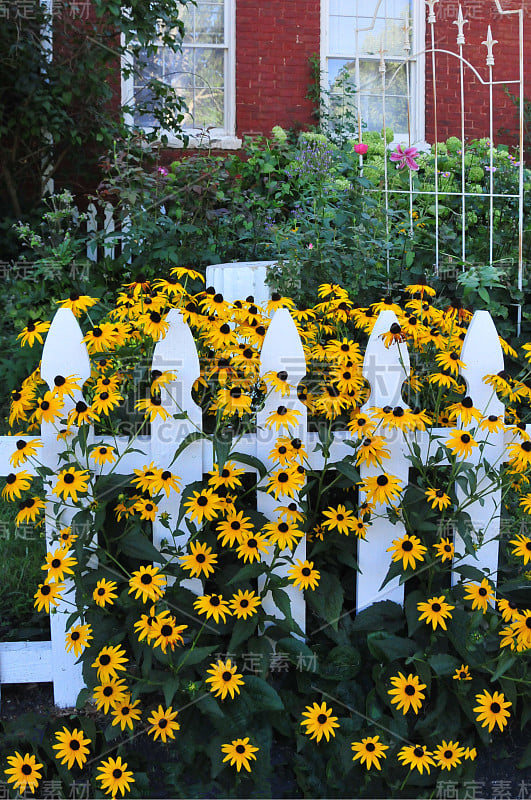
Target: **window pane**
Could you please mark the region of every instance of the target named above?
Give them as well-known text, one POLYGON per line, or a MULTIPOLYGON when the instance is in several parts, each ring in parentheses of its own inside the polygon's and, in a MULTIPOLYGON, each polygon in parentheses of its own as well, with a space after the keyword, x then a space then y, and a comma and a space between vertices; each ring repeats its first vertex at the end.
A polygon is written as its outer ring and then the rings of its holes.
POLYGON ((196 85, 214 88, 222 88, 224 84, 224 54, 223 50, 213 50, 206 48, 198 48, 194 50, 194 68, 196 85))
POLYGON ((407 99, 402 97, 386 97, 386 126, 392 128, 395 133, 402 132, 407 132, 408 128, 407 109, 407 99))
POLYGON ((195 41, 204 43, 206 42, 220 44, 224 43, 224 13, 223 4, 205 3, 200 5, 196 11, 195 30, 195 41))

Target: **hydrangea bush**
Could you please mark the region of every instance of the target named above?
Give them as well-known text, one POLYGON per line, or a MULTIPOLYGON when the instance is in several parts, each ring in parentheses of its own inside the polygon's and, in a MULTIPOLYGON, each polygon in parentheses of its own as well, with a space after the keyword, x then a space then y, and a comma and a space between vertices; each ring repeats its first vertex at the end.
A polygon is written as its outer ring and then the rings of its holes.
MULTIPOLYGON (((70 403, 80 376, 56 376, 52 388, 43 383, 38 366, 11 396, 12 469, 1 495, 18 504, 16 524, 43 524, 45 502, 26 466, 30 463, 58 502, 50 511, 55 536, 34 595, 37 610, 53 614, 71 580, 74 590, 65 647, 82 662, 85 682, 75 709, 48 718, 33 714, 1 724, 3 769, 10 786, 38 795, 43 781, 61 781, 66 797, 82 781, 90 782, 90 796, 152 796, 165 783, 168 796, 351 796, 353 781, 359 796, 430 797, 445 775, 460 783, 473 777, 478 751, 501 745, 508 726, 517 734, 530 720, 528 659, 531 640, 529 593, 531 539, 524 524, 531 510, 531 441, 525 425, 530 392, 526 379, 531 345, 523 346, 521 380, 502 373, 486 379, 507 407, 505 417, 474 406, 459 375, 461 348, 471 315, 459 305, 440 304, 425 281, 404 287, 399 304, 388 298, 362 308, 337 284, 322 284, 315 306, 298 310, 290 299, 274 292, 267 308, 258 308, 251 297, 231 304, 211 287, 202 288, 200 273, 177 266, 166 279, 137 276, 124 285, 110 310, 91 296, 74 294, 60 303, 79 319, 93 367, 81 401, 70 403), (171 371, 150 371, 153 347, 168 331, 167 311, 180 309, 197 342, 202 372, 192 391, 203 410, 203 429, 180 443, 175 456, 200 435, 212 442, 213 468, 200 482, 185 485, 170 463, 146 463, 127 478, 115 473, 119 453, 107 437, 127 433, 133 451, 153 421, 168 414, 162 402, 175 377, 171 371), (410 348, 415 366, 406 384, 407 400, 393 408, 372 407, 362 372, 363 348, 381 310, 394 310, 397 320, 382 336, 386 348, 410 348), (371 525, 381 516, 405 525, 390 547, 388 576, 406 583, 404 606, 384 599, 355 614, 358 540, 371 541, 371 525), (275 310, 288 308, 301 337, 308 366, 307 377, 294 388, 285 369, 259 376, 259 353, 275 310), (471 501, 501 485, 504 523, 497 578, 462 561, 483 543, 466 510, 471 501), (484 434, 504 430, 511 439, 507 465, 492 464, 481 488, 467 459, 484 434), (266 419, 264 434, 272 441, 266 464, 238 452, 241 436, 254 429, 256 413, 273 390, 280 404, 266 419), (324 467, 316 471, 296 432, 299 413, 290 397, 295 389, 318 436, 324 467), (398 430, 409 444, 411 467, 408 486, 386 470, 389 437, 398 430), (41 465, 40 423, 52 423, 65 449, 57 475, 41 465), (448 437, 422 462, 414 437, 436 425, 448 428, 448 437), (335 462, 330 455, 336 430, 350 430, 351 454, 335 462), (292 593, 303 593, 307 608, 305 633, 294 619, 292 593), (264 491, 277 501, 272 520, 257 511, 257 495, 264 491), (158 517, 168 531, 159 551, 151 542, 151 523, 158 517), (158 509, 175 492, 181 500, 177 519, 158 509), (75 510, 70 525, 60 519, 61 503, 75 510), (305 536, 308 551, 299 559, 297 545, 305 536), (450 466, 435 469, 444 454, 450 466), (451 568, 461 580, 451 585, 451 568)), ((22 346, 39 350, 50 323, 28 324, 18 337, 22 346)), ((507 356, 518 362, 520 356, 502 341, 507 356)), ((529 747, 521 764, 531 761, 529 747)))

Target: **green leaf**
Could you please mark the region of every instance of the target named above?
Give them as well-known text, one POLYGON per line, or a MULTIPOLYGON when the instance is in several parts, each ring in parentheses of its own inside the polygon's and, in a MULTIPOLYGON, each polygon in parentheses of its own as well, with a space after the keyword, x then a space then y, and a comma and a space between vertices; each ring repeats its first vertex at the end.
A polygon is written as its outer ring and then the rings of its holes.
POLYGON ((457 659, 448 654, 438 653, 440 654, 435 654, 429 657, 428 661, 431 667, 436 674, 442 676, 452 676, 456 669, 458 669, 460 665, 457 659))
POLYGON ((246 620, 244 619, 238 619, 234 624, 232 634, 228 648, 228 652, 232 652, 243 642, 254 635, 258 622, 258 614, 255 613, 252 617, 246 620))
POLYGON ((193 650, 191 649, 181 651, 175 665, 180 668, 193 665, 201 662, 205 659, 212 653, 215 651, 219 651, 219 645, 212 645, 208 646, 196 647, 193 650))
POLYGON ((394 635, 388 635, 379 631, 377 631, 367 636, 367 642, 370 652, 377 658, 381 659, 385 662, 389 662, 405 658, 414 654, 417 646, 414 641, 394 635))
POLYGON ((401 622, 403 613, 402 608, 399 604, 389 600, 379 601, 358 613, 352 625, 352 630, 359 631, 373 631, 381 629, 388 629, 389 622, 393 621, 394 623, 401 622))
POLYGON ((340 461, 329 465, 330 468, 335 469, 349 479, 354 484, 359 482, 360 476, 358 470, 351 464, 345 460, 340 461))
POLYGON ((338 645, 329 652, 326 657, 320 659, 319 668, 319 672, 322 677, 336 681, 343 681, 352 680, 358 673, 361 667, 362 660, 360 652, 355 648, 349 645, 338 645))
POLYGON ((238 452, 232 452, 231 455, 231 459, 238 463, 244 464, 253 468, 258 471, 261 479, 265 477, 267 473, 267 470, 263 463, 256 457, 238 452))
POLYGON ((163 690, 166 707, 169 707, 172 703, 173 699, 179 688, 180 682, 178 678, 171 678, 164 682, 163 690))
POLYGON ((531 766, 531 741, 526 748, 520 760, 517 765, 518 769, 523 769, 527 768, 531 766))
POLYGON ((176 450, 171 462, 168 466, 168 470, 182 452, 191 444, 199 439, 207 439, 210 437, 208 435, 202 432, 194 431, 187 435, 182 441, 179 446, 176 450))
POLYGON ((315 672, 317 668, 317 658, 316 654, 305 642, 290 636, 282 638, 277 641, 276 650, 277 653, 287 656, 292 663, 296 665, 297 669, 306 671, 315 672))
POLYGON ((139 559, 157 563, 162 563, 164 559, 159 550, 157 550, 144 534, 139 531, 131 531, 120 540, 120 551, 125 554, 133 557, 139 559))
POLYGON ((245 687, 242 687, 242 691, 245 691, 252 699, 253 705, 257 711, 261 710, 274 711, 282 711, 284 708, 283 702, 278 694, 266 681, 259 677, 254 675, 244 675, 245 687))
POLYGON ((222 438, 214 435, 213 443, 215 462, 221 472, 226 462, 230 452, 232 444, 232 437, 222 438))
MULTIPOLYGON (((315 590, 306 592, 305 596, 308 603, 317 613, 320 617, 326 621, 334 630, 338 631, 338 623, 341 615, 343 603, 343 590, 339 578, 335 575, 321 570, 320 581, 315 590)), ((326 630, 327 625, 322 629, 326 630)))
POLYGON ((497 667, 494 673, 491 678, 491 683, 497 680, 516 662, 516 657, 509 652, 503 650, 499 658, 497 667))
POLYGON ((245 564, 227 583, 228 586, 258 577, 264 570, 264 565, 260 562, 245 564))

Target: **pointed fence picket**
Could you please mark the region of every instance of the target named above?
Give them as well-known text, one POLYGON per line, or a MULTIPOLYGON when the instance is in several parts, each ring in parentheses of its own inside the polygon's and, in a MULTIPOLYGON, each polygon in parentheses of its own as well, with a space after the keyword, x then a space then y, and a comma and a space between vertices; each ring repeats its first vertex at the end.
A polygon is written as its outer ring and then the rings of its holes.
MULTIPOLYGON (((115 447, 122 459, 116 464, 90 468, 96 476, 110 472, 126 476, 152 462, 180 476, 183 487, 201 479, 215 461, 211 440, 196 438, 173 460, 177 448, 190 433, 202 433, 201 409, 192 399, 191 388, 199 373, 199 360, 191 331, 178 310, 172 310, 167 317, 169 329, 154 350, 152 369, 171 372, 175 376, 162 392, 162 403, 169 417, 153 421, 150 435, 106 437, 91 433, 92 441, 115 447)), ((289 437, 300 437, 307 454, 307 465, 316 471, 323 468, 324 458, 317 433, 307 431, 307 412, 297 395, 297 386, 307 371, 300 335, 287 309, 276 311, 266 334, 261 355, 260 374, 285 370, 292 389, 286 398, 274 389, 269 392, 263 409, 257 414, 257 432, 242 436, 237 443, 237 451, 271 466, 270 455, 277 433, 264 425, 269 415, 281 405, 300 412, 297 425, 289 427, 289 437)), ((55 703, 63 708, 74 704, 84 681, 73 653, 64 651, 65 623, 71 609, 63 601, 51 618, 51 641, 0 643, 0 684, 53 680, 55 703)), ((404 405, 401 388, 409 374, 409 356, 405 343, 386 348, 381 336, 397 318, 389 311, 380 314, 368 343, 362 372, 370 385, 370 396, 364 408, 404 405)), ((392 558, 387 548, 405 531, 399 522, 395 526, 382 516, 371 523, 366 540, 357 542, 359 570, 356 577, 357 611, 383 598, 403 603, 404 587, 395 580, 380 588, 392 558)), ((482 378, 503 368, 503 359, 495 327, 487 311, 475 313, 462 349, 466 367, 462 373, 475 406, 486 413, 502 414, 503 406, 482 378)), ((90 362, 79 326, 71 311, 61 308, 55 315, 44 346, 41 373, 49 388, 54 388, 56 375, 78 375, 80 387, 90 374, 90 362)), ((484 543, 469 562, 495 575, 497 570, 500 491, 488 492, 484 504, 476 503, 468 509, 476 531, 484 532, 484 543)), ((384 468, 407 484, 409 467, 405 434, 387 431, 387 444, 392 456, 384 468)), ((75 512, 49 491, 47 495, 46 535, 49 548, 55 531, 69 523, 75 512)), ((61 443, 52 424, 43 423, 41 461, 55 473, 61 468, 61 443)), ((512 437, 490 434, 482 443, 489 461, 494 452, 498 468, 503 460, 505 447, 512 437)), ((352 453, 349 431, 335 431, 329 458, 335 462, 352 453)), ((303 592, 287 587, 294 622, 305 632, 305 604, 303 592)), ((257 508, 270 520, 275 519, 277 506, 290 501, 259 490, 257 508)), ((14 437, 0 437, 0 476, 12 472, 9 458, 14 448, 14 437)), ((178 517, 180 497, 173 492, 159 504, 174 520, 178 517)), ((171 534, 158 520, 153 526, 153 544, 158 551, 171 534)), ((416 442, 425 458, 428 453, 428 432, 406 434, 416 442)), ((277 595, 264 598, 264 608, 274 617, 281 617, 277 595)), ((431 434, 445 442, 449 428, 432 428, 431 434)), ((484 477, 478 450, 474 455, 479 483, 484 477)), ((199 594, 201 585, 197 579, 186 581, 191 590, 199 594)), ((67 401, 67 410, 83 397, 81 390, 67 401)), ((305 557, 304 538, 294 553, 302 561, 305 557)), ((178 544, 186 543, 188 534, 178 534, 178 544)), ((362 477, 372 474, 370 469, 362 468, 362 477)), ((257 474, 246 462, 239 465, 257 474)), ((285 566, 278 566, 278 575, 284 575, 285 566)))

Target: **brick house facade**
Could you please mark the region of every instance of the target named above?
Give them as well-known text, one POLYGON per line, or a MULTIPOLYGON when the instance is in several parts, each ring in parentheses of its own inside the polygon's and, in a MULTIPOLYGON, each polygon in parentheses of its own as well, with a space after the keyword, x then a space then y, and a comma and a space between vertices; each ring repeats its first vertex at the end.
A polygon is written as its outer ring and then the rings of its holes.
MULTIPOLYGON (((371 16, 403 13, 408 3, 401 0, 270 0, 267 4, 256 0, 208 0, 207 7, 224 6, 225 29, 218 38, 216 57, 221 65, 221 50, 225 61, 221 89, 210 89, 212 96, 222 97, 226 107, 224 121, 212 136, 212 145, 222 147, 238 147, 244 135, 269 134, 274 125, 290 128, 306 128, 315 122, 312 102, 306 97, 311 80, 310 59, 319 54, 326 75, 327 61, 334 36, 350 47, 349 59, 354 55, 354 25, 366 22, 371 16), (348 34, 345 22, 352 23, 348 34)), ((463 55, 475 68, 483 80, 488 80, 486 37, 489 24, 495 39, 493 81, 519 81, 519 58, 518 15, 500 15, 494 0, 462 0, 461 7, 465 19, 463 55)), ((432 142, 436 136, 431 47, 431 26, 427 21, 430 6, 422 0, 411 0, 410 13, 416 29, 412 35, 411 56, 415 63, 409 78, 412 96, 417 92, 416 125, 414 139, 432 142)), ((439 52, 436 58, 437 128, 439 141, 461 132, 459 59, 439 52)), ((478 138, 489 135, 489 89, 466 64, 463 71, 465 106, 465 139, 478 138)), ((513 145, 518 143, 518 108, 501 86, 494 86, 494 140, 513 145)), ((436 0, 432 3, 436 19, 434 30, 436 48, 456 53, 458 0, 436 0)), ((531 63, 530 30, 524 28, 524 73, 528 74, 531 63)), ((205 53, 205 35, 200 33, 196 45, 190 40, 189 59, 205 53)), ((524 21, 529 0, 500 0, 502 10, 524 8, 524 21)), ((369 67, 376 73, 378 60, 373 53, 369 67)), ((518 95, 518 84, 508 86, 518 95)), ((403 57, 391 57, 393 66, 403 57)), ((381 19, 377 18, 375 32, 381 27, 381 19)))

